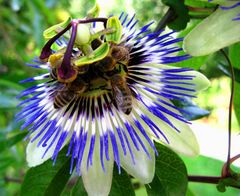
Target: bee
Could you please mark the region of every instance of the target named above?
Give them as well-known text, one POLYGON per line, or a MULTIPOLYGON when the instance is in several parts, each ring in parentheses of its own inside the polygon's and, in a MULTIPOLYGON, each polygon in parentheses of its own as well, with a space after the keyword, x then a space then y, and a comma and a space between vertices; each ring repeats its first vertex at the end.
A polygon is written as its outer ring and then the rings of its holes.
POLYGON ((120 62, 128 62, 130 58, 129 49, 123 46, 113 46, 111 50, 111 55, 115 61, 120 62))
POLYGON ((77 67, 78 74, 83 74, 87 73, 89 69, 89 65, 85 64, 87 65, 83 65, 79 67, 77 67))
POLYGON ((115 74, 110 78, 113 95, 113 101, 116 105, 118 109, 119 109, 123 112, 128 115, 131 113, 132 107, 132 95, 131 91, 126 82, 124 78, 119 74, 115 74))
POLYGON ((68 90, 66 87, 62 89, 55 95, 54 99, 54 103, 53 104, 55 109, 59 109, 63 107, 72 101, 76 96, 75 92, 73 91, 68 90))
POLYGON ((74 81, 70 83, 64 84, 64 87, 59 91, 57 93, 54 98, 54 100, 53 104, 55 109, 59 109, 65 106, 69 103, 74 99, 78 97, 88 89, 88 84, 84 81, 78 76, 74 81))
POLYGON ((111 49, 108 55, 100 61, 95 65, 97 68, 103 72, 106 72, 111 71, 115 69, 117 64, 127 64, 130 58, 129 51, 126 47, 122 46, 120 46, 114 45, 111 49))

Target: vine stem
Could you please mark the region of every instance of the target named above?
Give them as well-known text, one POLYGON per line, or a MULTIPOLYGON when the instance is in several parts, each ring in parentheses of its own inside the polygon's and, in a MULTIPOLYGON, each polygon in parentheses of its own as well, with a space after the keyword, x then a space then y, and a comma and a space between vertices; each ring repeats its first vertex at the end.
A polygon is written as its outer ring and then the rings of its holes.
POLYGON ((16 178, 5 176, 4 179, 5 182, 7 183, 11 182, 19 184, 22 184, 23 180, 19 178, 16 178))
POLYGON ((173 9, 174 8, 169 7, 168 10, 162 18, 158 23, 156 28, 155 28, 154 32, 158 32, 166 27, 166 26, 175 16, 176 15, 173 9))
POLYGON ((229 104, 228 119, 228 151, 226 165, 226 167, 225 174, 223 170, 223 175, 230 176, 230 167, 231 161, 230 163, 231 155, 231 130, 232 114, 232 110, 234 98, 235 79, 235 78, 233 66, 228 56, 224 50, 222 49, 220 50, 223 55, 226 59, 228 63, 230 68, 231 78, 231 92, 229 104))
POLYGON ((218 184, 219 180, 223 178, 222 177, 214 176, 188 176, 188 180, 192 182, 200 182, 205 183, 218 184))
MULTIPOLYGON (((188 181, 195 182, 205 183, 212 184, 218 184, 221 179, 225 179, 227 177, 222 178, 224 177, 218 176, 188 176, 188 181)), ((239 186, 228 184, 228 186, 233 187, 239 189, 240 189, 240 186, 239 186)))

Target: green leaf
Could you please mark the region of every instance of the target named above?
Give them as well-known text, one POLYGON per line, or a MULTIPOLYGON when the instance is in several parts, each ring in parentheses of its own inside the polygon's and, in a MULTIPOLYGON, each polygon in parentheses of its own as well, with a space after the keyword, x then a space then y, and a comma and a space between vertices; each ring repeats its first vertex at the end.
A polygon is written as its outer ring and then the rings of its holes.
POLYGON ((87 196, 87 193, 84 187, 82 180, 82 178, 79 178, 77 182, 73 188, 71 194, 71 196, 87 196))
MULTIPOLYGON (((219 69, 226 75, 231 78, 230 68, 228 64, 226 63, 220 63, 218 66, 219 69)), ((233 68, 235 77, 235 80, 236 82, 240 82, 240 69, 233 68)))
POLYGON ((183 101, 175 100, 173 100, 174 105, 181 109, 182 115, 188 120, 196 120, 207 116, 211 113, 209 111, 204 109, 200 108, 195 104, 193 102, 190 98, 185 97, 182 99, 184 99, 183 101))
POLYGON ((146 186, 147 191, 149 195, 153 196, 157 195, 166 196, 173 196, 177 195, 179 196, 183 196, 186 194, 188 181, 186 168, 183 162, 178 156, 177 154, 168 148, 160 144, 155 143, 155 145, 159 154, 156 158, 156 165, 155 176, 153 182, 146 186))
POLYGON ((238 43, 233 45, 232 45, 229 50, 229 56, 232 64, 234 68, 235 77, 237 82, 235 82, 234 102, 234 109, 237 120, 240 126, 240 123, 240 89, 240 57, 239 59, 240 53, 240 43, 238 43))
POLYGON ((195 194, 188 188, 186 195, 187 196, 195 196, 195 194))
POLYGON ((190 18, 188 14, 188 10, 186 6, 184 5, 184 1, 168 0, 162 0, 162 2, 166 5, 170 7, 174 10, 176 17, 175 16, 174 20, 167 24, 169 28, 179 31, 185 28, 186 28, 188 21, 189 23, 190 18))
POLYGON ((116 165, 114 166, 113 177, 111 190, 109 196, 121 196, 125 195, 132 196, 136 195, 134 193, 133 187, 132 187, 130 178, 126 172, 125 173, 124 169, 121 169, 121 174, 118 173, 118 169, 117 169, 116 165))
POLYGON ((19 195, 26 196, 30 196, 34 195, 38 196, 43 195, 60 195, 64 188, 67 183, 67 182, 71 175, 69 173, 71 158, 67 157, 66 158, 67 148, 64 148, 59 154, 55 165, 53 167, 53 161, 51 160, 46 161, 46 162, 39 166, 35 167, 29 169, 25 176, 21 189, 21 194, 19 195))
POLYGON ((110 48, 108 43, 104 43, 95 50, 88 56, 84 56, 80 58, 74 62, 76 66, 80 66, 93 63, 101 60, 105 57, 106 57, 108 53, 110 48))
MULTIPOLYGON (((146 189, 147 189, 148 196, 157 196, 165 192, 163 184, 162 185, 158 177, 155 174, 153 181, 148 185, 146 185, 146 189)), ((165 195, 167 194, 163 194, 163 196, 165 195)))
POLYGON ((189 13, 190 17, 195 19, 196 18, 204 18, 208 16, 214 12, 216 6, 215 5, 208 2, 201 2, 198 0, 185 0, 184 3, 185 5, 189 7, 189 13))
POLYGON ((24 87, 20 85, 19 84, 8 80, 2 79, 0 79, 0 86, 3 86, 8 88, 12 88, 20 91, 24 90, 24 87))
POLYGON ((240 53, 240 43, 236 43, 238 44, 235 44, 229 47, 229 57, 235 69, 236 68, 240 70, 240 57, 239 59, 240 53))
POLYGON ((122 26, 120 20, 119 21, 118 17, 112 16, 114 17, 110 17, 107 21, 107 28, 115 30, 113 33, 106 34, 106 39, 109 43, 110 42, 117 44, 120 42, 122 35, 122 26))
POLYGON ((234 109, 237 120, 239 125, 240 125, 240 100, 239 102, 240 98, 240 83, 236 82, 235 83, 235 87, 234 98, 234 102, 233 106, 234 104, 234 109))
POLYGON ((7 172, 6 171, 6 169, 8 166, 12 166, 15 160, 14 159, 12 156, 8 155, 5 156, 4 154, 0 154, 0 164, 1 162, 0 167, 0 174, 3 173, 7 172))
POLYGON ((185 0, 184 2, 186 6, 190 7, 191 9, 192 7, 192 11, 190 8, 189 13, 190 17, 195 18, 193 19, 198 18, 204 18, 208 16, 214 12, 216 5, 212 4, 208 2, 202 2, 198 0, 185 0))
POLYGON ((67 25, 71 22, 71 18, 69 17, 68 19, 58 24, 52 26, 47 29, 43 32, 43 35, 45 39, 51 39, 53 37, 59 32, 63 29, 67 27, 67 25))
POLYGON ((0 152, 1 152, 7 149, 23 139, 27 134, 27 132, 24 132, 17 134, 9 138, 0 138, 0 152))

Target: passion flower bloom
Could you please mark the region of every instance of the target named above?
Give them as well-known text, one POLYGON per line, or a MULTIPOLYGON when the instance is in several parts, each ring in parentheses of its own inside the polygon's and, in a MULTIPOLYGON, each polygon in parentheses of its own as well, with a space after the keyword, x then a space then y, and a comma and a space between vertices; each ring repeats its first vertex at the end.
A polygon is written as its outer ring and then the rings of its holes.
MULTIPOLYGON (((155 168, 155 156, 157 152, 154 146, 154 141, 164 143, 178 152, 191 156, 197 155, 199 150, 196 139, 189 126, 189 122, 181 115, 181 111, 170 101, 174 99, 180 100, 184 97, 194 98, 197 91, 207 88, 209 82, 204 75, 190 69, 174 67, 165 64, 179 62, 189 58, 188 55, 177 55, 182 49, 175 44, 182 41, 182 39, 173 37, 174 32, 164 33, 164 30, 152 34, 149 28, 152 22, 138 30, 135 27, 138 21, 134 17, 130 17, 122 13, 119 18, 122 28, 119 43, 113 44, 109 40, 111 51, 116 46, 124 47, 130 56, 123 64, 120 59, 115 65, 123 68, 119 73, 126 83, 125 87, 130 89, 132 98, 131 111, 126 113, 117 105, 111 85, 105 88, 109 82, 104 76, 98 75, 97 80, 92 81, 95 66, 98 62, 90 63, 87 71, 77 79, 88 76, 90 86, 87 91, 76 96, 66 104, 58 108, 54 107, 55 98, 67 84, 58 80, 59 75, 53 72, 53 64, 57 62, 59 56, 67 56, 69 45, 73 46, 71 53, 71 61, 66 63, 69 67, 74 58, 85 58, 89 60, 91 56, 84 56, 74 42, 73 37, 79 42, 83 43, 88 35, 86 30, 78 29, 75 36, 60 38, 59 34, 49 41, 58 44, 58 49, 49 51, 48 41, 42 52, 42 56, 47 57, 44 62, 35 57, 32 63, 26 65, 45 71, 43 75, 24 80, 23 82, 38 81, 38 84, 24 90, 19 97, 26 97, 21 103, 22 110, 17 116, 18 120, 25 120, 22 129, 28 128, 30 141, 26 149, 27 161, 30 167, 36 166, 51 158, 55 161, 60 150, 67 145, 68 149, 67 156, 71 156, 71 173, 75 165, 77 174, 82 176, 84 185, 89 195, 108 195, 111 186, 113 166, 115 161, 120 173, 120 167, 124 168, 128 173, 137 178, 143 183, 150 183, 153 179, 155 168)), ((97 38, 102 44, 108 44, 103 35, 97 38)), ((96 29, 89 26, 90 38, 96 29)), ((105 61, 99 60, 100 65, 105 61)))
POLYGON ((199 24, 184 38, 183 45, 184 50, 189 54, 193 56, 201 56, 209 54, 218 51, 218 50, 240 41, 240 22, 239 24, 240 16, 240 2, 233 1, 219 0, 213 0, 211 2, 220 4, 219 8, 212 14, 206 18, 199 24))

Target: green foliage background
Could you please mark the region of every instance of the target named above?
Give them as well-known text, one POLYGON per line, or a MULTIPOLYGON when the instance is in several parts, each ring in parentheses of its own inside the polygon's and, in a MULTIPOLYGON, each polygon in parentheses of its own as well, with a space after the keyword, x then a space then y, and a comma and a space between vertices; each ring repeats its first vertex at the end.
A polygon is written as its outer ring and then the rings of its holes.
MULTIPOLYGON (((34 0, 30 1, 24 0, 0 0, 0 90, 0 193, 1 196, 10 195, 19 195, 22 182, 24 191, 25 190, 23 180, 27 170, 25 158, 25 151, 26 141, 22 140, 27 133, 19 131, 20 125, 14 121, 14 116, 17 111, 18 100, 15 98, 27 85, 22 86, 18 82, 23 79, 31 77, 37 74, 36 70, 26 67, 24 64, 29 61, 34 55, 38 55, 44 43, 42 33, 44 29, 63 20, 69 15, 80 18, 84 16, 89 8, 94 4, 94 0, 73 0, 69 1, 61 0, 34 0)), ((108 15, 109 13, 119 14, 123 11, 130 11, 134 10, 139 20, 139 25, 145 24, 153 20, 159 21, 167 9, 160 0, 147 0, 139 1, 135 0, 129 1, 115 0, 114 6, 110 10, 106 10, 108 15)), ((208 77, 215 80, 217 84, 223 80, 226 81, 226 75, 229 75, 227 62, 217 53, 209 56, 194 58, 177 65, 182 67, 189 66, 195 69, 200 70, 208 77), (221 71, 225 68, 225 72, 221 71)), ((220 168, 212 167, 212 165, 220 165, 222 164, 218 161, 204 157, 200 157, 194 160, 183 157, 189 174, 195 174, 202 170, 204 175, 219 175, 220 168)), ((224 89, 218 89, 218 85, 203 94, 199 96, 198 103, 204 108, 214 112, 219 103, 208 103, 204 100, 209 99, 219 93, 225 93, 224 89)), ((188 195, 218 195, 215 185, 202 185, 190 183, 188 195)), ((236 117, 233 124, 234 130, 238 129, 237 119, 240 119, 239 103, 240 91, 240 75, 237 75, 237 80, 235 102, 235 107, 236 117)), ((69 189, 75 185, 69 183, 61 195, 85 195, 81 180, 77 180, 77 186, 72 190, 69 189)), ((125 187, 126 189, 122 189, 122 193, 130 193, 124 179, 128 175, 123 172, 123 177, 119 177, 113 182, 114 186, 110 194, 114 195, 119 190, 117 187, 125 187)), ((236 71, 240 72, 239 59, 234 58, 239 55, 240 48, 238 44, 229 49, 236 71)), ((145 189, 143 185, 139 185, 138 182, 133 181, 133 185, 138 184, 135 188, 136 195, 146 195, 147 191, 151 195, 156 195, 149 188, 145 189)), ((186 35, 192 27, 199 23, 200 19, 195 19, 190 22, 185 30, 180 32, 181 37, 186 35)), ((189 118, 193 119, 207 115, 206 110, 200 110, 196 115, 189 118)), ((232 195, 239 194, 235 189, 229 189, 227 195, 232 195)), ((163 175, 157 170, 155 179, 153 183, 159 180, 157 176, 163 175)), ((191 105, 191 111, 197 111, 195 105, 191 105)), ((45 191, 52 191, 51 183, 45 191)), ((52 167, 51 161, 46 166, 48 169, 52 167)), ((49 181, 52 183, 55 177, 49 177, 49 181)), ((224 83, 225 88, 229 88, 229 83, 224 83)), ((166 150, 162 149, 164 153, 171 153, 166 150)), ((163 183, 162 192, 166 187, 163 183)), ((64 176, 67 179, 71 176, 64 176)), ((26 195, 25 191, 21 195, 26 195)), ((41 173, 41 167, 38 172, 41 173)), ((55 168, 57 170, 58 164, 55 168)), ((176 174, 169 174, 170 176, 176 174)))

